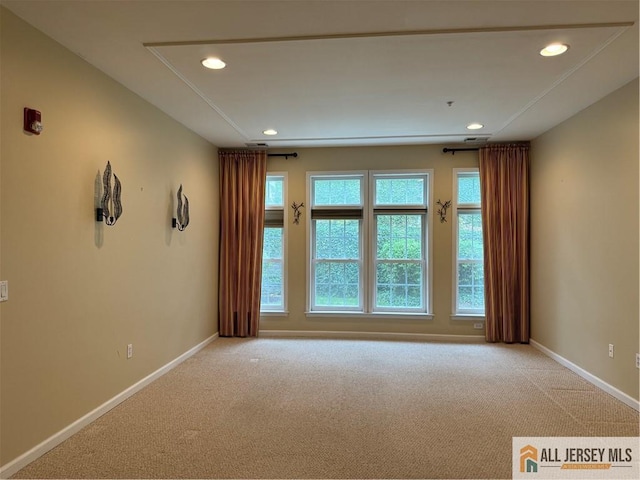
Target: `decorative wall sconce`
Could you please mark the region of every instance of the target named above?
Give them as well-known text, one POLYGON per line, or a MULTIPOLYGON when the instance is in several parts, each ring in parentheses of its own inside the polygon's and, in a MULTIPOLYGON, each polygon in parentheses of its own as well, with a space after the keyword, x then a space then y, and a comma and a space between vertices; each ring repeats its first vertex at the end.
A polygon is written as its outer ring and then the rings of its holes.
POLYGON ((302 212, 299 210, 304 207, 304 203, 296 204, 296 202, 293 202, 291 206, 291 207, 294 211, 294 215, 293 222, 295 224, 299 224, 300 216, 301 218, 302 212))
POLYGON ((24 110, 24 118, 23 129, 26 131, 35 135, 39 135, 43 130, 43 126, 41 122, 41 112, 36 110, 25 107, 24 110))
POLYGON ((122 215, 123 211, 121 200, 121 192, 122 190, 121 183, 117 176, 113 173, 114 181, 114 185, 112 190, 111 185, 111 177, 112 171, 110 162, 108 162, 104 172, 102 185, 103 189, 103 193, 100 205, 96 210, 96 221, 99 222, 105 221, 106 225, 113 226, 122 215))
POLYGON ((177 193, 177 218, 172 218, 172 229, 177 227, 179 231, 184 231, 187 227, 189 223, 189 203, 188 199, 182 192, 183 187, 181 183, 177 193), (184 196, 184 202, 182 201, 184 196))
POLYGON ((447 221, 446 218, 446 213, 451 204, 451 200, 445 202, 444 205, 439 199, 436 203, 442 207, 438 209, 437 212, 440 217, 440 222, 443 223, 447 221))

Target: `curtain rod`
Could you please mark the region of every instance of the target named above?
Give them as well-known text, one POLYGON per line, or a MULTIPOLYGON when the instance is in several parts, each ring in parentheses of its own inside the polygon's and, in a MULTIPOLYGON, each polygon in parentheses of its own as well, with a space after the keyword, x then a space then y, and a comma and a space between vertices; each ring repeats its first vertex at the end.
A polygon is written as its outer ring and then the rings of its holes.
POLYGON ((460 151, 477 151, 480 149, 478 148, 446 148, 446 147, 442 149, 443 153, 450 153, 455 156, 455 152, 460 151))
POLYGON ((290 153, 285 153, 271 154, 267 154, 268 157, 285 157, 285 159, 288 159, 291 155, 291 157, 296 158, 298 157, 298 153, 297 152, 294 152, 290 153))

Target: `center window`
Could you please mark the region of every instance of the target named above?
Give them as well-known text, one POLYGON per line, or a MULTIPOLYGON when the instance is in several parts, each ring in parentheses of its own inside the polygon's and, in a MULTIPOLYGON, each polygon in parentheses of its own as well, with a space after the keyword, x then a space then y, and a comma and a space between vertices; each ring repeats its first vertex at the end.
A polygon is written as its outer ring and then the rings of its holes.
POLYGON ((425 249, 427 205, 426 201, 427 185, 426 175, 397 175, 373 174, 374 200, 373 211, 375 230, 375 252, 374 256, 375 278, 374 310, 412 310, 425 311, 425 294, 426 254, 425 249))
POLYGON ((430 171, 399 172, 395 171, 353 172, 336 174, 309 173, 310 239, 309 312, 407 313, 422 314, 429 312, 428 281, 428 208, 430 171))

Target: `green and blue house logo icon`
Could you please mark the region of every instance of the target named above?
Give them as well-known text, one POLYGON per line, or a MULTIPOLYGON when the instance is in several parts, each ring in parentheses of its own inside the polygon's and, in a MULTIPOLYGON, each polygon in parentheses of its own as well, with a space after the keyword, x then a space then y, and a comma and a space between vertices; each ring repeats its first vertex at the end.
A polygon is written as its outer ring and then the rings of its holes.
POLYGON ((520 449, 520 472, 525 473, 537 473, 538 469, 538 450, 534 446, 530 445, 526 445, 520 449))

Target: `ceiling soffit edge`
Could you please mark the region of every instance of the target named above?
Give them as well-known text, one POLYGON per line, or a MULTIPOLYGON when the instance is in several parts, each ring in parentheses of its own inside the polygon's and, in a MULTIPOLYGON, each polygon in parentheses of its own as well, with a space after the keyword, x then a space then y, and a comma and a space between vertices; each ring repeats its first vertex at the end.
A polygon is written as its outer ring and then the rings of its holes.
POLYGON ((143 46, 150 48, 157 47, 180 46, 211 45, 255 43, 282 42, 339 39, 387 37, 435 35, 448 35, 482 33, 496 33, 555 30, 628 27, 633 26, 635 22, 613 22, 573 24, 534 25, 530 26, 493 27, 475 28, 439 29, 369 32, 336 34, 294 36, 221 39, 181 41, 147 42, 143 42, 143 46))

